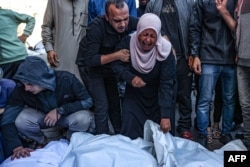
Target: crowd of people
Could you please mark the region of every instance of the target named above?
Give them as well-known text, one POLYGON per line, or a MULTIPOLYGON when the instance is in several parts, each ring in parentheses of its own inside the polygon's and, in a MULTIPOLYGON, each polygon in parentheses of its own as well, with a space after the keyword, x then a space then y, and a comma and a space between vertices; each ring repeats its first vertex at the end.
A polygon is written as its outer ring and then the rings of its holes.
POLYGON ((197 141, 206 148, 208 143, 213 142, 212 138, 219 138, 221 143, 225 144, 233 140, 231 133, 233 127, 243 122, 244 130, 242 141, 249 151, 250 147, 250 113, 249 109, 250 55, 249 45, 250 5, 248 0, 139 0, 137 9, 135 0, 109 0, 105 1, 65 0, 48 0, 43 22, 41 36, 47 55, 48 64, 38 56, 28 56, 24 43, 32 33, 35 23, 34 17, 18 13, 8 9, 0 8, 0 139, 4 152, 0 152, 0 160, 11 156, 11 159, 28 157, 32 151, 47 144, 48 140, 42 129, 58 126, 65 128, 66 132, 65 138, 69 140, 73 132, 86 132, 94 134, 120 134, 135 139, 139 137, 143 138, 144 123, 149 119, 159 124, 161 130, 165 133, 169 132, 174 136, 176 130, 180 137, 191 140, 195 140, 192 132, 192 106, 191 93, 194 79, 197 91, 195 110, 196 114, 195 124, 198 134, 197 141), (214 110, 214 123, 210 119, 213 100, 222 104, 214 110), (23 34, 18 37, 16 31, 19 23, 26 23, 23 34), (119 91, 120 83, 124 83, 125 89, 123 95, 119 91), (175 126, 176 107, 178 107, 179 117, 175 126), (110 130, 109 119, 114 130, 110 130), (238 111, 237 102, 239 102, 240 112, 238 111))

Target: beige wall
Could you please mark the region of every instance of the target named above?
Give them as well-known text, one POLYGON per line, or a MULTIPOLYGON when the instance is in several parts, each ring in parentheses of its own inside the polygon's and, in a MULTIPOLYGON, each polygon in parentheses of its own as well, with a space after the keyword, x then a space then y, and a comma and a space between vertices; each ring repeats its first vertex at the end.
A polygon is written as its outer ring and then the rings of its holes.
MULTIPOLYGON (((0 0, 0 5, 2 8, 11 9, 17 12, 22 13, 28 14, 36 18, 36 23, 35 28, 32 34, 27 40, 28 43, 32 46, 33 46, 40 41, 41 41, 41 27, 43 19, 44 12, 47 4, 47 0, 0 0)), ((21 24, 18 29, 18 34, 21 34, 25 24, 21 24)))

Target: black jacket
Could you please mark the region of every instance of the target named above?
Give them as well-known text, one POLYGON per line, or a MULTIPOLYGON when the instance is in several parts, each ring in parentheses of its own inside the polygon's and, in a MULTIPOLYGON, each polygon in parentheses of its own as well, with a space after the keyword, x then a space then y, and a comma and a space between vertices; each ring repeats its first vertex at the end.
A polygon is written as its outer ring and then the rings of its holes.
MULTIPOLYGON (((130 98, 136 98, 133 100, 138 102, 137 103, 140 107, 145 109, 144 111, 145 113, 156 112, 160 111, 160 118, 170 118, 171 114, 174 110, 175 93, 173 88, 175 87, 176 81, 176 65, 174 56, 171 51, 167 59, 163 61, 156 61, 154 68, 149 73, 145 74, 140 73, 132 67, 132 62, 125 63, 120 61, 116 61, 112 62, 112 68, 115 74, 122 80, 126 81, 126 87, 125 98, 129 97, 130 98), (139 89, 132 86, 132 81, 135 76, 139 76, 144 81, 147 83, 145 87, 139 89), (155 111, 156 108, 159 111, 155 111)), ((126 49, 130 50, 130 40, 131 40, 130 36, 123 39, 117 46, 117 50, 126 49)))
POLYGON ((96 17, 88 27, 86 31, 86 35, 81 41, 79 47, 76 63, 79 66, 83 66, 88 68, 88 70, 91 74, 96 73, 102 73, 107 74, 112 73, 112 71, 110 67, 110 64, 102 65, 101 64, 101 55, 105 54, 109 54, 115 51, 115 48, 117 44, 121 41, 121 39, 136 30, 138 19, 133 17, 129 17, 129 23, 127 29, 122 33, 118 33, 110 24, 110 23, 105 20, 104 16, 98 16, 100 17, 96 17))
POLYGON ((77 78, 72 74, 66 71, 55 71, 56 80, 55 78, 56 84, 55 91, 47 90, 42 92, 37 95, 32 94, 26 91, 25 90, 23 84, 18 84, 14 90, 11 97, 9 101, 9 106, 28 106, 32 108, 36 109, 42 112, 47 113, 53 109, 61 107, 63 110, 63 115, 68 115, 75 112, 80 110, 89 109, 93 104, 90 96, 87 91, 77 78))
MULTIPOLYGON (((199 56, 202 63, 213 64, 234 64, 236 54, 234 38, 232 33, 222 17, 216 9, 216 5, 214 0, 198 0, 197 5, 194 10, 192 14, 190 23, 189 28, 189 39, 190 43, 191 55, 195 56, 199 56)), ((228 4, 227 7, 231 15, 233 16, 236 4, 236 0, 228 0, 228 4)))
POLYGON ((68 115, 75 112, 86 109, 86 110, 92 108, 93 103, 91 98, 87 91, 77 78, 72 74, 68 72, 64 71, 55 71, 47 67, 46 63, 40 58, 35 56, 30 56, 20 65, 14 77, 18 81, 32 84, 40 86, 46 89, 38 94, 33 94, 25 90, 24 84, 18 83, 10 97, 8 105, 5 110, 2 116, 1 125, 1 130, 8 149, 11 151, 7 151, 7 156, 9 156, 12 150, 17 147, 22 145, 17 133, 14 122, 19 113, 21 112, 24 107, 28 107, 33 108, 45 113, 45 114, 56 108, 61 108, 62 115, 68 115))

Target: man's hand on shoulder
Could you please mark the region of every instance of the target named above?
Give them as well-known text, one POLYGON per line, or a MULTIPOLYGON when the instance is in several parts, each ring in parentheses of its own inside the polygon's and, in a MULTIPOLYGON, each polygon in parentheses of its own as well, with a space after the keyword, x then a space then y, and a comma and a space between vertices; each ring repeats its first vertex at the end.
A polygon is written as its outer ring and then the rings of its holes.
POLYGON ((30 152, 35 151, 33 149, 29 148, 25 148, 22 146, 20 146, 16 148, 13 150, 13 155, 11 156, 11 160, 14 160, 16 158, 17 159, 21 158, 30 157, 30 152))

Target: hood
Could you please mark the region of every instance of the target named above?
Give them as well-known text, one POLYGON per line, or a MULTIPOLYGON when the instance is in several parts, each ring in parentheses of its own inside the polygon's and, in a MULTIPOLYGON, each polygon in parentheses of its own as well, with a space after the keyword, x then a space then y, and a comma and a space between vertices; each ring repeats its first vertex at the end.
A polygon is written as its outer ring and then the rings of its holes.
POLYGON ((36 56, 28 56, 23 63, 20 64, 16 73, 13 78, 20 81, 40 86, 43 88, 53 91, 55 90, 56 84, 55 79, 56 79, 54 70, 48 67, 44 60, 36 56))

